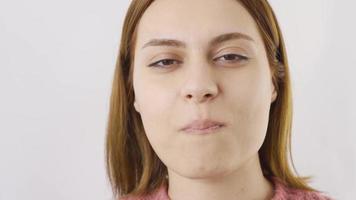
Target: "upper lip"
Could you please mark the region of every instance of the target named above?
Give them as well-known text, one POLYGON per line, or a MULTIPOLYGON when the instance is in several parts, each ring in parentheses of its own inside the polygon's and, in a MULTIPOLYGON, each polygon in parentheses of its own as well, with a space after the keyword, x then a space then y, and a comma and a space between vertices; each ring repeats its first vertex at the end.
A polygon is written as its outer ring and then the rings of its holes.
POLYGON ((217 120, 205 119, 197 119, 199 120, 194 120, 186 125, 182 128, 180 130, 182 131, 190 129, 199 130, 208 128, 214 126, 218 125, 222 126, 226 125, 222 122, 216 121, 217 120))

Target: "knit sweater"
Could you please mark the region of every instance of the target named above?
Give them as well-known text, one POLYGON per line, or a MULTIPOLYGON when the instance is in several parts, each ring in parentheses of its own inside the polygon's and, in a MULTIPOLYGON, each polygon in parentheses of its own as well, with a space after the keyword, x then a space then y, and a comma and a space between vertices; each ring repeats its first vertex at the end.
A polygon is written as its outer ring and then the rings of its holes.
MULTIPOLYGON (((323 194, 319 192, 306 191, 306 190, 291 188, 284 184, 279 178, 275 177, 271 177, 270 181, 271 180, 273 184, 274 192, 273 196, 271 200, 333 200, 332 198, 328 197, 323 194)), ((122 197, 118 199, 120 200, 170 200, 169 195, 168 197, 167 187, 163 184, 157 191, 151 194, 146 196, 136 197, 122 197)))

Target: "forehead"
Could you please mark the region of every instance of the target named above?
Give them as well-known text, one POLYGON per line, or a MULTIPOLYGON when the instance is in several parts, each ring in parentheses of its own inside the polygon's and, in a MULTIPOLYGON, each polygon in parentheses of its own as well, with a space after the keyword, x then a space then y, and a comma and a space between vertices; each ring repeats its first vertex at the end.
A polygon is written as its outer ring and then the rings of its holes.
POLYGON ((203 45, 214 36, 229 32, 239 32, 250 36, 256 41, 260 40, 256 24, 254 20, 249 14, 247 10, 236 0, 155 0, 150 6, 143 15, 138 25, 137 40, 137 44, 140 48, 144 43, 153 38, 170 38, 184 41, 192 45, 203 45))

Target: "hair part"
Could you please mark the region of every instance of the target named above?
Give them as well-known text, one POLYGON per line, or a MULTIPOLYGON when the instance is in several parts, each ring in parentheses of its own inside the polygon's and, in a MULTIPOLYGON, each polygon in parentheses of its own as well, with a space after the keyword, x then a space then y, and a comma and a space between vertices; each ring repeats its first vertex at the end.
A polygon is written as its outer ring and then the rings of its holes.
MULTIPOLYGON (((114 74, 110 103, 110 107, 107 128, 105 156, 107 173, 114 196, 124 196, 128 195, 139 196, 151 193, 167 182, 166 177, 168 173, 167 168, 158 157, 152 148, 146 136, 140 116, 134 108, 133 74, 134 54, 137 32, 137 26, 143 14, 154 0, 133 0, 128 9, 124 22, 121 37, 121 41, 114 74)), ((292 110, 292 97, 290 76, 286 50, 282 34, 275 15, 267 0, 236 0, 246 9, 255 21, 263 40, 271 71, 273 84, 278 95, 276 99, 271 105, 267 131, 265 139, 258 153, 264 176, 275 176, 279 178, 290 187, 312 191, 319 191, 307 185, 307 181, 312 177, 300 177, 295 169, 292 158, 291 149, 292 110)))

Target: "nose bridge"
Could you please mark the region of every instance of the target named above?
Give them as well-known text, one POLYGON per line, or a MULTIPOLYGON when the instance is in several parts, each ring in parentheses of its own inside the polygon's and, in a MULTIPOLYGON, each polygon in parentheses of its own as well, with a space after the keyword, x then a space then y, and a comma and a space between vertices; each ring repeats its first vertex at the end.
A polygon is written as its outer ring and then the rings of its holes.
POLYGON ((187 66, 187 72, 186 77, 187 81, 191 82, 191 84, 201 87, 206 87, 210 84, 215 81, 215 77, 214 76, 213 71, 209 63, 202 59, 200 59, 191 63, 190 66, 187 66))
POLYGON ((213 66, 207 60, 204 54, 198 51, 190 57, 189 62, 187 62, 185 68, 184 83, 182 87, 182 95, 185 100, 189 101, 193 101, 197 103, 213 99, 217 95, 218 89, 216 74, 214 74, 213 66))

